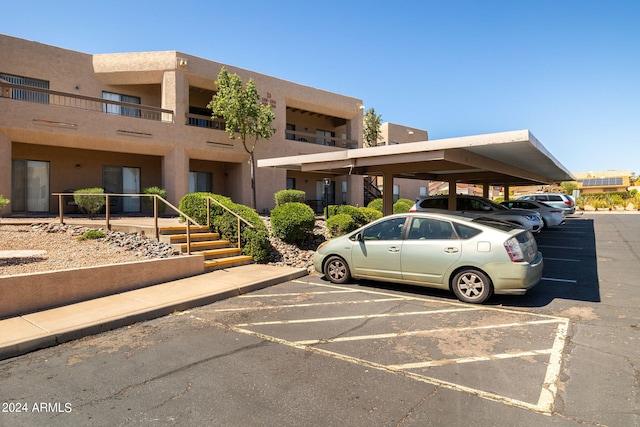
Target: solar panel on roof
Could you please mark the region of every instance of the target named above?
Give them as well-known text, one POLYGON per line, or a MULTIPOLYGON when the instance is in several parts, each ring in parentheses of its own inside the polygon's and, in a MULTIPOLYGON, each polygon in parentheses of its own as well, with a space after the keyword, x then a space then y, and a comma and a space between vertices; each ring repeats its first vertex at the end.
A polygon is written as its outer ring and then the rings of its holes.
POLYGON ((583 187, 605 186, 618 185, 622 185, 623 179, 619 177, 613 178, 598 178, 581 180, 583 187))

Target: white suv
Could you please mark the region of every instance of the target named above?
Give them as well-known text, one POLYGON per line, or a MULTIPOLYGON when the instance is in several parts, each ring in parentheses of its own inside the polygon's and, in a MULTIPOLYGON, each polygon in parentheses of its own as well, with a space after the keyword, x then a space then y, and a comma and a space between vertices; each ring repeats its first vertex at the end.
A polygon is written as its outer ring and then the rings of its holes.
POLYGON ((557 208, 563 209, 565 214, 571 214, 575 213, 575 202, 572 196, 566 194, 560 193, 538 193, 518 197, 518 200, 533 200, 540 201, 557 208))
MULTIPOLYGON (((516 224, 529 231, 537 233, 543 228, 543 222, 539 212, 523 209, 510 209, 483 197, 466 195, 457 195, 457 204, 455 212, 488 217, 516 224)), ((448 195, 436 196, 421 197, 417 198, 415 203, 410 210, 410 212, 430 211, 437 211, 448 210, 448 195)))

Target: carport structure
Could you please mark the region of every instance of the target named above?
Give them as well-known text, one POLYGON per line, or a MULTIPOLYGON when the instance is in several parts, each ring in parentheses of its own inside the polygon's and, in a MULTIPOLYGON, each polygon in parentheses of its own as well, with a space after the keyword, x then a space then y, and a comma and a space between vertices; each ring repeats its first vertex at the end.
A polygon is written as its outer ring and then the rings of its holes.
MULTIPOLYGON (((449 182, 449 188, 455 188, 456 183, 483 184, 484 197, 488 196, 489 186, 503 186, 507 198, 510 186, 536 185, 575 180, 562 164, 551 155, 529 130, 496 133, 356 149, 334 152, 265 159, 258 160, 258 167, 271 167, 308 172, 320 172, 329 175, 370 175, 383 177, 384 215, 393 213, 393 177, 449 182)), ((449 191, 449 208, 455 211, 455 191, 449 191)))

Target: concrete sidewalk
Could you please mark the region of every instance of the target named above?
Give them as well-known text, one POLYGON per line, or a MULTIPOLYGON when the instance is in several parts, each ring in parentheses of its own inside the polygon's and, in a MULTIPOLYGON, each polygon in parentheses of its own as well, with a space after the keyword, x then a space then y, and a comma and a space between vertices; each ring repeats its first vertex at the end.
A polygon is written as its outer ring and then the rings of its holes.
POLYGON ((5 359, 93 334, 162 316, 173 312, 204 305, 307 275, 306 269, 251 264, 211 272, 187 278, 65 306, 6 319, 0 321, 0 360, 5 359))

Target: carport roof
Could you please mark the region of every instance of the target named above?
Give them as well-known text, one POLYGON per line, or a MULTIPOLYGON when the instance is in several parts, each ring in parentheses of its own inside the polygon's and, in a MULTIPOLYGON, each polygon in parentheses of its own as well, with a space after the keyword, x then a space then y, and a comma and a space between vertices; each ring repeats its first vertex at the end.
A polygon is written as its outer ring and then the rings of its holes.
POLYGON ((480 183, 492 185, 532 185, 575 180, 571 173, 556 159, 547 150, 528 130, 505 132, 470 136, 347 150, 258 160, 258 167, 271 167, 310 172, 318 172, 334 175, 356 174, 361 175, 375 175, 392 174, 396 177, 441 181, 454 181, 468 183, 480 183))

